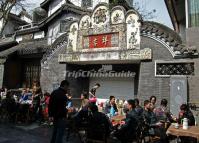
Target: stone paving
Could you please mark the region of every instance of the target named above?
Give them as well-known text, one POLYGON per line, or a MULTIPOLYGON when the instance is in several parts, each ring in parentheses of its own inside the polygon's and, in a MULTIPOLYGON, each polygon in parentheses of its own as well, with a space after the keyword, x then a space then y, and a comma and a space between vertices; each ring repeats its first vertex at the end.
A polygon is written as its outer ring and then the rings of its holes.
MULTIPOLYGON (((52 126, 39 126, 39 125, 35 123, 35 124, 21 126, 17 125, 5 124, 0 123, 0 143, 50 143, 50 141, 52 130, 52 126)), ((69 141, 64 140, 64 143, 81 143, 78 137, 79 136, 72 135, 69 139, 69 141)), ((66 139, 66 137, 63 138, 66 139)), ((174 141, 171 142, 174 143, 174 141)), ((115 141, 114 143, 116 143, 115 141)))
MULTIPOLYGON (((34 124, 23 126, 17 126, 5 124, 0 124, 0 143, 50 143, 51 134, 52 130, 52 127, 40 126, 36 125, 38 124, 34 124)), ((80 143, 81 142, 77 139, 79 138, 71 138, 69 139, 71 140, 66 143, 80 143)), ((65 143, 67 142, 65 141, 64 143, 65 143)))

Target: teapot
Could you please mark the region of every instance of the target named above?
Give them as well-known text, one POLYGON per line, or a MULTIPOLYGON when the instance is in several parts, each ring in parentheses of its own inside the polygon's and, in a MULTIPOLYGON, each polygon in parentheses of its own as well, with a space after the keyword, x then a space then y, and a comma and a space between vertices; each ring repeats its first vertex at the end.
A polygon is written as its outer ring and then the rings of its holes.
POLYGON ((188 120, 189 119, 185 118, 183 120, 183 129, 187 130, 188 128, 188 120))

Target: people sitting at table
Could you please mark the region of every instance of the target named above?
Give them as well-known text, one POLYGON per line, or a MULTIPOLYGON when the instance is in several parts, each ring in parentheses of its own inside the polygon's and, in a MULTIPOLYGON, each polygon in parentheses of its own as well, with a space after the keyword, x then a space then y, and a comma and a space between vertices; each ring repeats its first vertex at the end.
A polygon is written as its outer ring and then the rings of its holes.
MULTIPOLYGON (((186 118, 188 119, 188 126, 194 126, 195 124, 195 119, 193 115, 193 114, 189 108, 187 104, 182 104, 180 107, 180 111, 178 116, 178 120, 177 118, 179 124, 183 124, 183 119, 186 118)), ((182 137, 180 137, 181 143, 193 143, 197 142, 197 140, 191 137, 180 136, 182 137)))
POLYGON ((135 103, 135 111, 137 112, 138 116, 142 116, 143 109, 139 104, 139 99, 137 98, 134 99, 135 103))
POLYGON ((1 107, 5 113, 4 112, 5 116, 7 114, 8 121, 9 120, 13 122, 15 121, 16 111, 16 103, 14 98, 13 97, 11 92, 7 92, 6 94, 6 98, 2 100, 1 107))
POLYGON ((118 114, 118 110, 115 102, 115 97, 114 96, 110 96, 109 101, 106 103, 105 108, 105 114, 107 114, 111 116, 114 116, 118 114))
POLYGON ((181 125, 182 124, 182 120, 185 118, 189 119, 188 120, 188 125, 190 126, 194 126, 195 124, 195 119, 193 115, 193 114, 189 108, 187 104, 182 104, 180 107, 180 109, 178 121, 181 125))
POLYGON ((149 100, 145 100, 144 103, 143 119, 144 119, 146 127, 148 128, 148 134, 154 136, 159 136, 160 138, 161 143, 165 143, 168 142, 166 134, 166 130, 163 125, 164 124, 158 121, 156 116, 154 112, 152 112, 151 108, 151 104, 149 100))
POLYGON ((117 130, 115 131, 114 135, 123 143, 127 143, 129 141, 133 141, 131 140, 136 139, 136 132, 137 132, 136 130, 138 125, 139 119, 137 112, 135 110, 135 101, 131 99, 127 101, 127 105, 128 111, 126 115, 126 119, 123 121, 121 123, 117 130))
POLYGON ((167 108, 167 103, 169 102, 165 99, 162 99, 159 107, 156 107, 154 110, 154 112, 156 116, 158 121, 168 122, 172 123, 170 122, 173 122, 173 118, 172 118, 171 114, 167 108))
POLYGON ((105 136, 106 139, 109 135, 111 131, 112 125, 108 117, 103 113, 98 111, 98 109, 97 105, 91 104, 89 104, 88 109, 89 113, 88 118, 88 124, 87 137, 92 139, 99 140, 100 140, 105 136))
POLYGON ((27 89, 23 90, 21 96, 19 100, 20 103, 25 103, 29 100, 31 99, 32 94, 29 89, 30 88, 25 88, 27 89))

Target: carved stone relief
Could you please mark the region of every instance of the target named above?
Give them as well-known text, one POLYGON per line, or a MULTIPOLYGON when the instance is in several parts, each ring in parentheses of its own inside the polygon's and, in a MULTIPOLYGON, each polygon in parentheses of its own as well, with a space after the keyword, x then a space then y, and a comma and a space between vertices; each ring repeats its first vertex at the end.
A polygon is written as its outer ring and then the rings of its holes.
POLYGON ((126 28, 127 33, 126 31, 127 35, 126 37, 127 41, 127 49, 140 49, 140 28, 141 22, 140 24, 139 19, 138 15, 137 15, 132 11, 128 13, 126 20, 127 28, 126 26, 127 30, 126 28))

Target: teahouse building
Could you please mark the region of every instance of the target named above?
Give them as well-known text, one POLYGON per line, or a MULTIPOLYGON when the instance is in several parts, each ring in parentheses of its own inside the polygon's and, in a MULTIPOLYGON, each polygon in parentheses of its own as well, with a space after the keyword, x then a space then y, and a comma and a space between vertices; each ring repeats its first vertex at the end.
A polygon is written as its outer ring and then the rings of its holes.
POLYGON ((53 87, 51 84, 56 87, 59 82, 60 77, 65 77, 70 81, 74 97, 78 97, 83 90, 89 90, 95 83, 99 83, 102 85, 96 93, 98 98, 108 98, 111 94, 121 99, 127 99, 137 97, 142 101, 149 98, 152 95, 156 96, 158 100, 165 98, 170 101, 171 108, 175 113, 179 106, 179 105, 187 101, 189 93, 188 83, 190 82, 187 78, 195 76, 195 60, 192 59, 199 57, 196 49, 188 49, 184 44, 181 37, 174 31, 166 26, 155 22, 143 21, 138 12, 131 8, 119 5, 111 7, 106 3, 99 3, 93 10, 92 12, 84 15, 77 21, 72 22, 69 27, 69 32, 56 40, 53 46, 57 50, 42 62, 41 83, 44 89, 48 90, 53 87), (121 75, 118 77, 117 75, 121 73, 128 73, 132 73, 126 77, 121 75), (47 79, 51 79, 50 85, 47 79))

